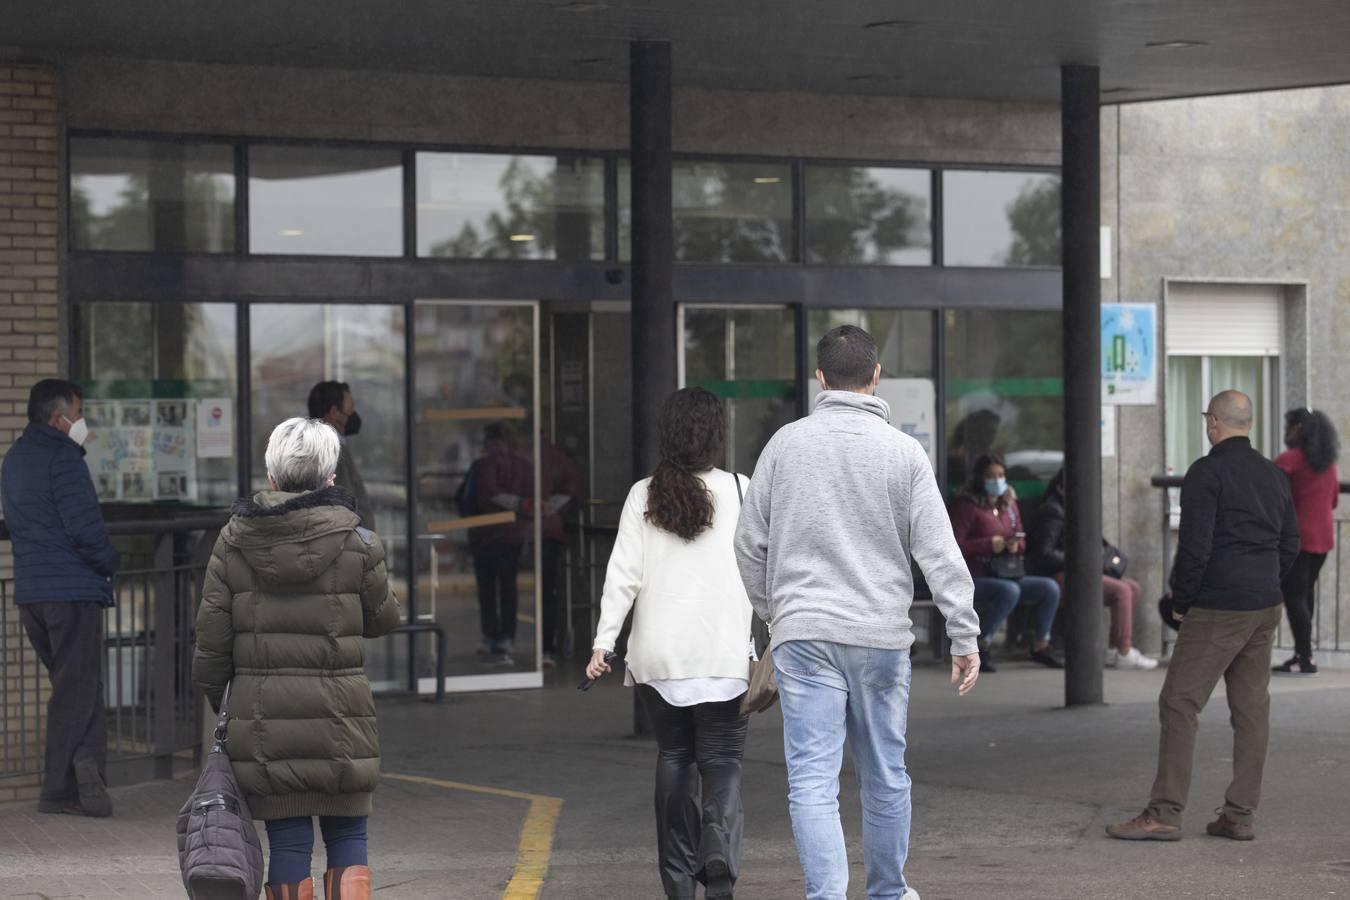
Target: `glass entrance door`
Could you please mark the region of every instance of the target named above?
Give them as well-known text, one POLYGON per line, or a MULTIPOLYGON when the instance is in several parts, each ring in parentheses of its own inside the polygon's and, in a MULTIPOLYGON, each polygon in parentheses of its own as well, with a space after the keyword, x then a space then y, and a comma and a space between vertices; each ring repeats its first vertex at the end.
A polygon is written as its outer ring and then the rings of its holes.
MULTIPOLYGON (((540 605, 540 495, 539 310, 534 302, 469 301, 419 301, 414 308, 414 399, 417 523, 418 618, 441 625, 446 634, 446 690, 487 690, 541 686, 539 613, 540 605)), ((434 653, 419 654, 419 691, 434 690, 434 653)))
POLYGON ((679 309, 679 374, 681 386, 706 388, 725 400, 728 416, 726 467, 750 475, 764 446, 778 429, 799 417, 799 386, 797 382, 797 331, 795 310, 786 306, 725 306, 685 305, 679 309))

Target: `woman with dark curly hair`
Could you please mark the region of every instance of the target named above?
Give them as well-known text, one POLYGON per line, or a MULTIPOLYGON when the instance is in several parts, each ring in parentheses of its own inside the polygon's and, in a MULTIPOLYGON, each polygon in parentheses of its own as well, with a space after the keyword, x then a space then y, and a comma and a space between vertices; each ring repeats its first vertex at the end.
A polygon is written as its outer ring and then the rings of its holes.
POLYGON ((625 503, 602 594, 601 615, 587 676, 594 681, 610 670, 608 661, 630 609, 634 617, 628 643, 625 684, 636 685, 657 737, 656 812, 660 874, 667 899, 694 900, 699 882, 706 885, 706 898, 731 898, 740 863, 743 822, 740 788, 747 719, 739 707, 748 686, 751 609, 732 548, 747 479, 715 468, 724 448, 726 421, 721 400, 698 387, 678 391, 665 402, 659 422, 661 460, 652 477, 634 485, 625 503))
POLYGON ((1295 643, 1295 655, 1273 670, 1278 673, 1315 676, 1318 670, 1312 658, 1311 634, 1316 583, 1327 555, 1334 547, 1333 511, 1338 504, 1339 490, 1336 462, 1338 455, 1338 436, 1329 418, 1320 411, 1301 408, 1287 412, 1285 442, 1288 449, 1274 461, 1289 476, 1300 530, 1300 550, 1295 563, 1282 584, 1284 601, 1295 643))

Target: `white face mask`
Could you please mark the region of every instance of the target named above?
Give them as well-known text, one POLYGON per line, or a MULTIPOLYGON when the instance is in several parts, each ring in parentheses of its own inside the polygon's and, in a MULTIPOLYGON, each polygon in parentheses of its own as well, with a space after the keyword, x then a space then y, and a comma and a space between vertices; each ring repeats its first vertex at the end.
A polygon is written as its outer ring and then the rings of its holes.
POLYGON ((86 420, 82 417, 78 420, 74 422, 62 415, 63 420, 67 422, 70 426, 68 437, 78 445, 83 446, 89 436, 89 432, 86 420))

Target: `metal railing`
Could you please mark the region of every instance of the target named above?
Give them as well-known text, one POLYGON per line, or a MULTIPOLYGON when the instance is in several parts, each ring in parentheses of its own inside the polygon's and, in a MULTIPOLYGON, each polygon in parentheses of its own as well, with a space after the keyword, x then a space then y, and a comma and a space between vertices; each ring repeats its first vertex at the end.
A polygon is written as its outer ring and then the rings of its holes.
MULTIPOLYGON (((1350 520, 1338 519, 1335 523, 1335 546, 1328 555, 1316 587, 1313 626, 1313 645, 1315 650, 1335 652, 1350 651, 1350 599, 1344 596, 1350 589, 1342 579, 1343 556, 1350 555, 1350 544, 1345 540, 1350 529, 1350 520)), ((1162 525, 1163 583, 1168 585, 1175 556, 1175 518, 1180 506, 1178 497, 1175 504, 1169 500, 1165 505, 1162 525)), ((1182 476, 1161 475, 1151 478, 1152 486, 1168 492, 1179 491, 1184 481, 1182 476)), ((1292 638, 1286 624, 1281 624, 1276 646, 1282 649, 1292 649, 1292 638)), ((1350 494, 1350 482, 1340 482, 1340 494, 1350 494)))
MULTIPOLYGON (((102 677, 107 722, 109 780, 117 784, 173 776, 175 769, 196 766, 201 748, 201 700, 191 681, 194 618, 204 575, 204 561, 192 560, 187 537, 192 532, 215 531, 224 521, 224 516, 198 516, 179 520, 109 522, 108 531, 115 537, 137 537, 149 544, 122 555, 136 567, 120 571, 113 583, 114 604, 104 611, 102 677)), ((0 580, 0 770, 0 787, 7 780, 36 776, 42 773, 46 705, 50 692, 46 671, 30 646, 13 599, 13 578, 0 580)))

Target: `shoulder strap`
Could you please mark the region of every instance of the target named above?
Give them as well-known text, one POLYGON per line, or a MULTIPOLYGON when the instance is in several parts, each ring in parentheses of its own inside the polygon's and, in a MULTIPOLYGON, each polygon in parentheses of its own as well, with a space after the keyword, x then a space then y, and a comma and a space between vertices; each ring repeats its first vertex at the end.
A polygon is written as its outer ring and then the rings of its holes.
POLYGON ((738 500, 741 505, 743 505, 744 499, 744 494, 739 474, 733 472, 732 474, 736 485, 738 496, 738 500))
POLYGON ((227 685, 223 694, 219 709, 217 722, 214 734, 214 742, 211 752, 224 752, 228 737, 227 729, 229 718, 229 706, 232 690, 232 679, 227 685))

